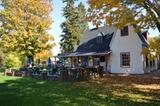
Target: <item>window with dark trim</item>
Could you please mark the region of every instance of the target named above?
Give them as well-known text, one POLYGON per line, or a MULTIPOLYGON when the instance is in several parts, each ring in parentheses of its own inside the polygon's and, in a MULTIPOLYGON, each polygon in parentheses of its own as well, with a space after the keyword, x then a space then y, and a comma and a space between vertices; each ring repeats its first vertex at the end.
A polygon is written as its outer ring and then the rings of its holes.
POLYGON ((100 62, 105 62, 105 56, 100 56, 100 62))
POLYGON ((121 36, 128 36, 129 31, 128 30, 128 26, 126 26, 122 29, 121 30, 121 36))
POLYGON ((121 67, 130 67, 130 53, 128 52, 122 52, 124 53, 120 53, 120 63, 121 61, 120 65, 121 63, 121 67))

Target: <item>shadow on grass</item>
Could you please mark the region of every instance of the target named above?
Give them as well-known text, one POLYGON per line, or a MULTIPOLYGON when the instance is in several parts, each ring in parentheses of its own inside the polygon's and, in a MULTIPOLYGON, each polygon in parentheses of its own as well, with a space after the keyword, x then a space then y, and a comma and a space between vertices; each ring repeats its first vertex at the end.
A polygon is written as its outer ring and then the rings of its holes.
MULTIPOLYGON (((146 100, 144 101, 137 100, 137 98, 133 98, 127 95, 119 96, 115 95, 114 92, 117 88, 114 88, 114 86, 105 84, 99 84, 92 82, 86 81, 88 82, 67 82, 53 81, 49 81, 37 80, 29 78, 17 78, 5 77, 3 76, 0 83, 0 105, 5 106, 125 106, 143 106, 141 105, 147 106, 160 105, 160 101, 154 100, 153 95, 150 95, 151 99, 146 100)), ((143 95, 147 95, 147 92, 133 91, 131 92, 133 93, 138 92, 138 94, 143 95)), ((125 90, 123 86, 120 86, 123 87, 118 89, 122 90, 125 90)))

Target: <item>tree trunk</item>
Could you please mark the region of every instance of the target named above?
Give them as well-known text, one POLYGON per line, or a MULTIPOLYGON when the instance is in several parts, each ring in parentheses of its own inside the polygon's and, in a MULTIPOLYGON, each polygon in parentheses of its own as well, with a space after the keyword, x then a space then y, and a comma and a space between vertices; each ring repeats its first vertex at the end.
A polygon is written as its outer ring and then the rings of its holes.
POLYGON ((159 17, 160 17, 160 13, 159 8, 156 7, 155 4, 153 4, 150 0, 146 0, 147 3, 150 9, 151 7, 158 16, 159 17))
MULTIPOLYGON (((153 8, 149 7, 147 3, 145 1, 144 3, 144 7, 148 13, 149 14, 150 14, 153 20, 154 21, 157 28, 160 33, 160 24, 159 20, 151 9, 153 8)), ((159 18, 159 14, 157 12, 157 14, 159 18)))
MULTIPOLYGON (((155 18, 156 18, 155 14, 154 13, 155 12, 158 16, 159 17, 160 17, 160 13, 159 8, 156 8, 154 4, 153 4, 148 0, 147 0, 149 8, 148 6, 149 9, 150 7, 149 11, 150 9, 151 15, 155 18), (152 12, 151 8, 152 9, 155 11, 153 12, 152 12), (153 16, 153 15, 154 15, 154 16, 153 16)), ((158 18, 157 19, 155 23, 158 30, 160 33, 160 24, 158 18)))

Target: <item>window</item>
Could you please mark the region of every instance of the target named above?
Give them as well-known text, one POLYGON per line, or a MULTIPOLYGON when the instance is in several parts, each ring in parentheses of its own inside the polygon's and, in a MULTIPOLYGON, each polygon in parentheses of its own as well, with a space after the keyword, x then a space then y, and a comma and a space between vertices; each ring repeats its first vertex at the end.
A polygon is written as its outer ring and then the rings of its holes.
POLYGON ((100 62, 105 62, 105 56, 100 56, 100 62))
POLYGON ((126 26, 122 29, 121 30, 121 36, 128 36, 128 26, 126 26))
POLYGON ((96 40, 97 43, 102 43, 103 41, 103 34, 104 36, 103 32, 101 32, 97 35, 96 40))
POLYGON ((130 67, 130 53, 128 52, 124 52, 120 54, 121 67, 130 67))

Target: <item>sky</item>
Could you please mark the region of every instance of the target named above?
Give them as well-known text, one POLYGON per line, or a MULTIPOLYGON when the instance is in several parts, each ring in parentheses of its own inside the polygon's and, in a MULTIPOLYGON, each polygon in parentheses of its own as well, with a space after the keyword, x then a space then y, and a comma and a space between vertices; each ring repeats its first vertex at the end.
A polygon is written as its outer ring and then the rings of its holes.
MULTIPOLYGON (((52 35, 53 35, 55 40, 53 41, 57 44, 56 45, 53 49, 52 51, 53 55, 58 55, 56 54, 60 53, 60 47, 59 43, 61 38, 60 37, 60 36, 62 32, 62 30, 60 26, 61 24, 65 19, 62 15, 63 12, 62 9, 65 5, 62 1, 64 0, 53 0, 53 13, 52 11, 51 16, 53 20, 53 24, 51 26, 51 30, 48 32, 52 35)), ((149 29, 149 34, 153 36, 158 36, 159 34, 158 30, 157 29, 155 30, 149 29)), ((78 2, 81 2, 86 6, 84 7, 88 7, 87 0, 78 0, 76 3, 76 5, 80 3, 78 2)), ((89 24, 90 28, 91 27, 93 26, 89 24)))

